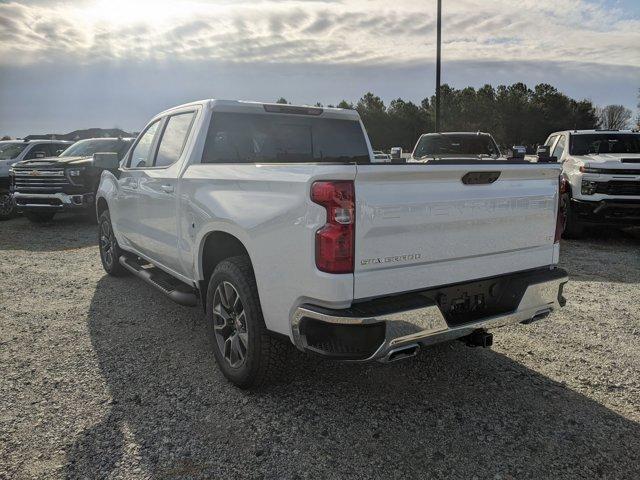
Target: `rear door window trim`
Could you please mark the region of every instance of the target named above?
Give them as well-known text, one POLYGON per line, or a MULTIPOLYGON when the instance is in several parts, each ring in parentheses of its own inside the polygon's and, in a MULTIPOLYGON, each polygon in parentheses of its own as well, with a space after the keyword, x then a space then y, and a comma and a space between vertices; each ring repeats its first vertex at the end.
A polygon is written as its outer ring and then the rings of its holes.
POLYGON ((194 126, 197 110, 189 110, 172 113, 163 118, 163 123, 161 126, 161 131, 155 146, 155 150, 154 152, 152 165, 146 169, 155 169, 157 170, 169 168, 177 163, 184 153, 184 150, 191 134, 193 125, 194 126), (179 157, 175 161, 168 165, 164 166, 156 166, 157 157, 162 140, 167 127, 171 118, 177 116, 184 115, 192 113, 192 117, 186 132, 179 157))

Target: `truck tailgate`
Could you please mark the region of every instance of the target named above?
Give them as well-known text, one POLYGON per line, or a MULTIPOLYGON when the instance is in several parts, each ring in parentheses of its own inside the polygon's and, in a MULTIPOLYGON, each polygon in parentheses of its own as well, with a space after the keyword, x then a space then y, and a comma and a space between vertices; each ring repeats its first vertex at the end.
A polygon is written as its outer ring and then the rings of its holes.
POLYGON ((557 249, 554 240, 557 213, 559 165, 545 164, 467 164, 466 165, 406 164, 359 165, 355 181, 356 199, 356 226, 354 299, 362 299, 450 284, 554 264, 557 249), (492 172, 500 176, 492 183, 486 183, 492 172))

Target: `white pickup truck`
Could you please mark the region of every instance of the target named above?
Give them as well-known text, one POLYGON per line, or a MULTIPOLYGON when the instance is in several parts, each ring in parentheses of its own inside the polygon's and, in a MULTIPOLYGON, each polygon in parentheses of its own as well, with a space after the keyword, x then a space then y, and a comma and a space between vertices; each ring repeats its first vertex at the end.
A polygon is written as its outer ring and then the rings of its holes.
POLYGON ((568 277, 557 265, 559 254, 559 165, 487 160, 439 161, 410 164, 372 163, 373 153, 357 111, 206 99, 159 113, 143 130, 121 163, 113 154, 95 154, 95 167, 105 168, 97 194, 100 252, 105 271, 114 276, 134 273, 182 305, 204 304, 212 334, 214 355, 223 374, 242 389, 266 383, 278 370, 291 342, 304 351, 347 361, 392 361, 414 355, 420 346, 464 337, 470 345, 490 345, 492 337, 487 329, 541 319, 565 304, 561 291, 568 277))
POLYGON ((571 237, 579 237, 586 227, 599 225, 623 227, 640 225, 640 132, 595 130, 574 130, 553 133, 548 137, 544 145, 552 160, 560 162, 563 166, 563 175, 570 187, 564 194, 561 204, 565 210, 566 221, 565 235, 571 237))

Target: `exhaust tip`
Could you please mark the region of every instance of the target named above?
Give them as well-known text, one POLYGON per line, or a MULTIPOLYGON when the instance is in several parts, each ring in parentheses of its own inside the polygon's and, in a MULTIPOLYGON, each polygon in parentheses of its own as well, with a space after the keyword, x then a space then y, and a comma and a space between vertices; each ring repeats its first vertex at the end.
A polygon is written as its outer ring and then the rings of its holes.
POLYGON ((419 350, 419 344, 413 344, 411 345, 405 346, 394 349, 389 352, 385 358, 386 362, 392 362, 416 356, 419 350))
POLYGON ((524 320, 520 323, 525 324, 529 324, 543 319, 549 316, 551 312, 550 308, 542 311, 536 312, 537 313, 530 318, 531 319, 524 320))

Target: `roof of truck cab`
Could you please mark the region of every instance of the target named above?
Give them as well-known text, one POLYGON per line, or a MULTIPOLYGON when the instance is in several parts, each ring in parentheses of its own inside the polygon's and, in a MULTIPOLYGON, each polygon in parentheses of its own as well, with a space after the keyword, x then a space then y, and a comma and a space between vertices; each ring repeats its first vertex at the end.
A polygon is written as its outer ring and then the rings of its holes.
POLYGON ((638 134, 639 132, 631 130, 611 130, 589 129, 583 130, 567 130, 554 132, 549 135, 557 135, 567 133, 574 135, 593 134, 638 134))
POLYGON ((1 140, 0 143, 22 143, 26 144, 43 143, 68 143, 70 144, 75 142, 67 140, 35 139, 26 140, 20 139, 14 139, 12 140, 1 140))
POLYGON ((468 132, 433 132, 422 134, 425 135, 434 135, 432 136, 441 135, 446 136, 451 135, 455 135, 459 136, 466 135, 470 136, 487 135, 491 136, 488 134, 490 133, 477 131, 478 132, 470 132, 466 131, 468 132))
MULTIPOLYGON (((265 106, 277 107, 286 107, 316 109, 323 110, 319 117, 340 118, 356 120, 360 118, 357 110, 323 107, 318 107, 310 105, 301 105, 283 104, 235 100, 208 99, 191 102, 176 106, 159 113, 156 117, 169 113, 173 111, 193 106, 201 106, 212 109, 213 111, 226 112, 251 113, 259 113, 266 114, 265 106)), ((281 114, 290 114, 285 112, 280 113, 281 114)))
POLYGON ((136 139, 134 138, 136 137, 92 137, 94 138, 89 138, 78 140, 78 142, 87 140, 94 141, 104 140, 105 141, 113 141, 120 140, 124 142, 130 142, 136 139))

